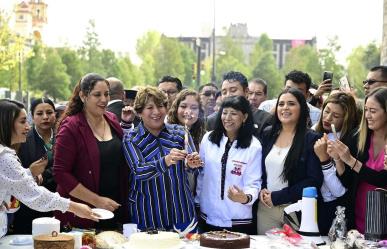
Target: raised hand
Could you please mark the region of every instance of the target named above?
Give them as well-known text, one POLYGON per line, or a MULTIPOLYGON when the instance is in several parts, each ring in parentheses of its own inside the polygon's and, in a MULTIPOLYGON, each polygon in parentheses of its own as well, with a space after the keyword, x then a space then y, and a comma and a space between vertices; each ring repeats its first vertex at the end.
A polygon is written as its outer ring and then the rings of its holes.
POLYGON ((235 202, 242 203, 246 203, 246 202, 248 198, 245 193, 244 193, 242 189, 239 188, 235 185, 231 186, 230 186, 227 193, 229 199, 235 202))
POLYGON ((314 145, 314 151, 315 153, 318 157, 321 163, 322 162, 326 161, 330 158, 328 153, 327 152, 327 136, 324 132, 324 136, 316 141, 314 145))

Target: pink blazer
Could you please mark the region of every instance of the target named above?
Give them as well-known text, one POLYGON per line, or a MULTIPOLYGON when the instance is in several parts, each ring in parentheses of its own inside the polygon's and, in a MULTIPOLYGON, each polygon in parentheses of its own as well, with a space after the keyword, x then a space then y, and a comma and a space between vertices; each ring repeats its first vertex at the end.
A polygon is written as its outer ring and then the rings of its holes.
MULTIPOLYGON (((68 194, 80 183, 91 191, 98 194, 99 190, 100 168, 100 159, 98 146, 92 131, 87 122, 84 114, 82 112, 75 115, 65 118, 62 122, 56 136, 56 141, 54 149, 54 156, 53 171, 55 179, 57 183, 57 190, 60 195, 78 202, 84 202, 72 197, 68 194)), ((69 212, 64 213, 56 212, 55 216, 61 220, 61 225, 69 225, 80 228, 94 228, 94 222, 90 220, 80 218, 69 212)), ((123 224, 127 216, 126 212, 128 191, 128 172, 129 168, 126 164, 121 167, 122 172, 120 181, 121 183, 121 209, 123 212, 123 224)), ((104 116, 110 125, 118 135, 122 140, 123 132, 114 114, 109 112, 105 112, 104 116)), ((117 153, 123 153, 123 151, 117 151, 117 153)))

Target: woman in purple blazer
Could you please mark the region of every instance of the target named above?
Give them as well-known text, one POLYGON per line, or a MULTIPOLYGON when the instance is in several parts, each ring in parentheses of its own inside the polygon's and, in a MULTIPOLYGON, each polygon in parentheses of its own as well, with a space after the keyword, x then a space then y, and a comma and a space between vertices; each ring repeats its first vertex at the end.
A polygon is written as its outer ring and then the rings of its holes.
POLYGON ((54 152, 54 175, 57 182, 57 190, 61 196, 68 197, 74 200, 89 204, 97 208, 102 208, 112 211, 115 215, 113 219, 102 221, 95 223, 85 219, 81 219, 69 213, 56 213, 56 217, 61 220, 63 226, 69 225, 73 227, 84 228, 111 229, 120 229, 120 223, 125 223, 127 188, 128 170, 122 150, 122 140, 123 132, 114 115, 106 111, 106 107, 109 100, 109 83, 102 77, 93 72, 84 76, 74 90, 73 95, 59 123, 54 152))

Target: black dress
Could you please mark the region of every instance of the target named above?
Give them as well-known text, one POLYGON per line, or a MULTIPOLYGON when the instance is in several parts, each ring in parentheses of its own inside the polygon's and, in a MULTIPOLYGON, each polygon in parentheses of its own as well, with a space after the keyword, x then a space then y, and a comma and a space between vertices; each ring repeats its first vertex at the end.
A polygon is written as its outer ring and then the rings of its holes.
MULTIPOLYGON (((120 167, 125 164, 125 160, 124 156, 122 152, 122 142, 115 133, 113 129, 111 129, 113 138, 108 141, 97 141, 100 153, 100 175, 99 196, 107 197, 119 203, 120 203, 120 195, 121 191, 120 180, 120 167)), ((114 213, 114 218, 106 220, 101 220, 96 224, 96 228, 102 230, 122 230, 122 223, 119 219, 119 208, 114 213)))

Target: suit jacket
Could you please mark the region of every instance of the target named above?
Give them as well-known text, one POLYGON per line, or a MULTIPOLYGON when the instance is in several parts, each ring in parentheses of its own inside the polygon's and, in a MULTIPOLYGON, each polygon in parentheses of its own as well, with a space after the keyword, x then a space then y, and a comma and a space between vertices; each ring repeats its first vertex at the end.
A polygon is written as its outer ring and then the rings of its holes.
MULTIPOLYGON (((273 116, 269 113, 265 111, 259 109, 253 113, 253 117, 254 127, 255 128, 254 132, 254 136, 261 140, 262 131, 263 131, 265 127, 272 125, 273 116)), ((214 130, 218 112, 216 112, 208 116, 206 124, 206 130, 209 131, 214 130)))
MULTIPOLYGON (((57 183, 57 190, 60 195, 78 202, 84 202, 73 197, 69 193, 80 183, 89 190, 95 193, 99 194, 100 166, 100 158, 98 145, 92 131, 87 122, 84 114, 82 112, 65 118, 62 122, 58 131, 54 148, 54 176, 57 183)), ((111 179, 114 180, 120 180, 121 186, 121 210, 122 214, 121 221, 124 222, 127 216, 128 177, 129 167, 125 164, 121 168, 121 179, 111 179)), ((90 220, 79 218, 69 212, 65 213, 56 212, 56 217, 61 220, 61 224, 65 225, 69 224, 74 227, 83 228, 90 228, 94 227, 94 222, 90 220)), ((105 112, 104 117, 121 140, 123 136, 123 132, 113 113, 105 112)), ((117 151, 117 153, 123 153, 123 151, 117 151)))
POLYGON ((107 111, 111 112, 115 114, 118 121, 119 122, 121 122, 121 113, 124 106, 124 104, 122 100, 119 100, 119 101, 112 103, 107 106, 107 111))
MULTIPOLYGON (((311 130, 306 131, 304 143, 304 148, 300 158, 298 160, 298 165, 294 172, 295 177, 288 182, 288 187, 278 191, 273 191, 271 195, 272 201, 274 205, 278 205, 290 203, 294 203, 302 199, 303 188, 308 187, 315 187, 319 191, 323 182, 323 175, 319 160, 314 151, 313 145, 321 136, 321 135, 311 130)), ((271 137, 271 127, 269 127, 264 130, 262 138, 262 144, 263 148, 262 153, 262 188, 267 188, 267 177, 265 159, 275 143, 279 134, 278 133, 271 137)))

